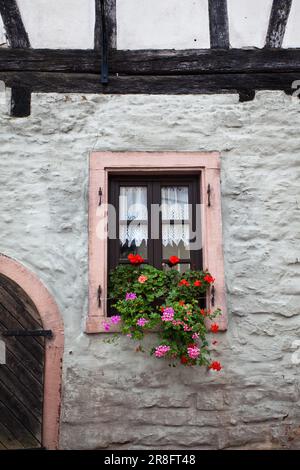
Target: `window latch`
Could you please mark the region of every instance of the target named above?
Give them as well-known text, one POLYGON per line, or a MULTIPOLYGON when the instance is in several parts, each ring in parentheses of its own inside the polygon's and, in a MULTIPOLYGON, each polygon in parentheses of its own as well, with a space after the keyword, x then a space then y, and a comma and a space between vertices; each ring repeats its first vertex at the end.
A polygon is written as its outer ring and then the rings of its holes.
POLYGON ((99 198, 99 206, 101 206, 102 202, 102 198, 103 192, 101 187, 100 187, 98 192, 99 198))
POLYGON ((211 186, 212 185, 208 184, 207 191, 207 201, 208 207, 211 207, 211 186))
POLYGON ((212 286, 211 291, 211 304, 213 308, 215 305, 215 288, 216 287, 212 286))
POLYGON ((102 289, 100 285, 99 284, 97 293, 98 303, 98 307, 101 308, 102 300, 101 302, 102 289))

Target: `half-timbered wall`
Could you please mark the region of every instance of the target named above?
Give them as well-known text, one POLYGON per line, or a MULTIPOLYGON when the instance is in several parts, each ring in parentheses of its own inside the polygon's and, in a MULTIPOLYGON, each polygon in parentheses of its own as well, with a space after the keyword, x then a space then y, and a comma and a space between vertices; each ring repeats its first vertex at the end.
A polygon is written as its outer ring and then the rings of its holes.
MULTIPOLYGON (((172 49, 194 49, 210 47, 209 34, 208 0, 116 0, 118 33, 117 48, 122 49, 141 49, 145 48, 172 49)), ((95 0, 18 0, 19 8, 33 48, 72 49, 93 49, 95 13, 95 0)), ((272 2, 272 0, 228 0, 229 32, 231 46, 235 48, 250 47, 264 48, 272 2)), ((300 47, 300 34, 298 25, 300 21, 300 4, 299 0, 294 0, 292 6, 287 25, 283 47, 300 47)), ((1 19, 0 21, 0 45, 1 41, 1 19)))
POLYGON ((299 336, 299 277, 299 145, 299 101, 280 92, 259 92, 252 102, 238 103, 238 95, 186 96, 119 96, 32 94, 32 115, 19 121, 2 112, 0 116, 0 174, 1 196, 0 203, 1 251, 28 266, 47 286, 58 303, 64 319, 66 340, 64 360, 61 448, 242 448, 299 448, 300 411, 299 404, 299 366, 296 353, 299 336), (84 335, 88 293, 88 237, 87 224, 89 151, 96 150, 221 151, 223 234, 229 325, 228 332, 219 334, 214 357, 222 362, 224 369, 218 374, 190 368, 171 368, 165 363, 136 352, 128 338, 122 338, 118 345, 104 343, 104 335, 84 335))

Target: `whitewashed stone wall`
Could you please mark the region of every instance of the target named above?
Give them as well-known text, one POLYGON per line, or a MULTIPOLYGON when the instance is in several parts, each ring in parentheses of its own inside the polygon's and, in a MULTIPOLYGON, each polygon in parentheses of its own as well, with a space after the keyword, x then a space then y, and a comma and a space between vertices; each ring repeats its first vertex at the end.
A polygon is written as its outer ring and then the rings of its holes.
POLYGON ((239 104, 237 95, 203 96, 94 96, 33 95, 31 117, 24 119, 11 118, 1 110, 0 122, 0 251, 19 260, 35 272, 45 283, 59 304, 65 323, 66 343, 64 365, 61 448, 167 448, 295 448, 300 446, 299 365, 292 362, 296 339, 300 341, 300 158, 300 103, 280 92, 260 92, 253 102, 239 104), (166 363, 137 353, 127 338, 122 338, 119 345, 106 344, 103 335, 85 336, 83 330, 87 307, 87 228, 88 152, 94 150, 163 150, 220 151, 222 155, 222 200, 224 245, 229 322, 229 331, 218 335, 219 342, 213 355, 225 368, 218 374, 191 368, 169 368, 166 363))

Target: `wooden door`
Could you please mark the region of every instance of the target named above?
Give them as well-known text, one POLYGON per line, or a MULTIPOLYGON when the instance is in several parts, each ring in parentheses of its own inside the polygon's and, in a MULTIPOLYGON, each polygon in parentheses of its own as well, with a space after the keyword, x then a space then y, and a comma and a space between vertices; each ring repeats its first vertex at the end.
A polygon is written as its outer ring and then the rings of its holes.
POLYGON ((45 337, 37 335, 43 328, 41 320, 36 308, 28 296, 17 284, 0 274, 0 341, 2 341, 2 352, 5 347, 5 360, 0 361, 0 449, 9 449, 38 448, 42 446, 42 419, 45 343, 45 337))

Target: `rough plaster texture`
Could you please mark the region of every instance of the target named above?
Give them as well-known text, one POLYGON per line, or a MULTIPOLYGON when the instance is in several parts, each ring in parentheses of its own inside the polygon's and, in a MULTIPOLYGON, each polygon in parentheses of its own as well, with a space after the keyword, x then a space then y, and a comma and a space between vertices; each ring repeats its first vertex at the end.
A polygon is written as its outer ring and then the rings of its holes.
POLYGON ((93 96, 33 95, 31 117, 24 119, 13 119, 2 111, 0 118, 0 226, 1 230, 0 251, 19 260, 35 272, 45 283, 59 304, 65 323, 66 345, 64 360, 63 399, 60 442, 62 448, 274 448, 295 448, 300 446, 299 364, 292 364, 293 342, 300 339, 300 251, 299 137, 300 102, 279 92, 260 92, 253 102, 240 104, 236 95, 205 96, 93 96), (105 343, 105 335, 86 336, 83 331, 87 307, 87 221, 88 152, 94 150, 163 150, 220 151, 222 155, 222 201, 225 265, 229 314, 229 330, 218 336, 219 343, 212 356, 223 363, 224 369, 219 373, 180 367, 173 369, 165 363, 136 352, 127 338, 122 338, 118 346, 105 343))

